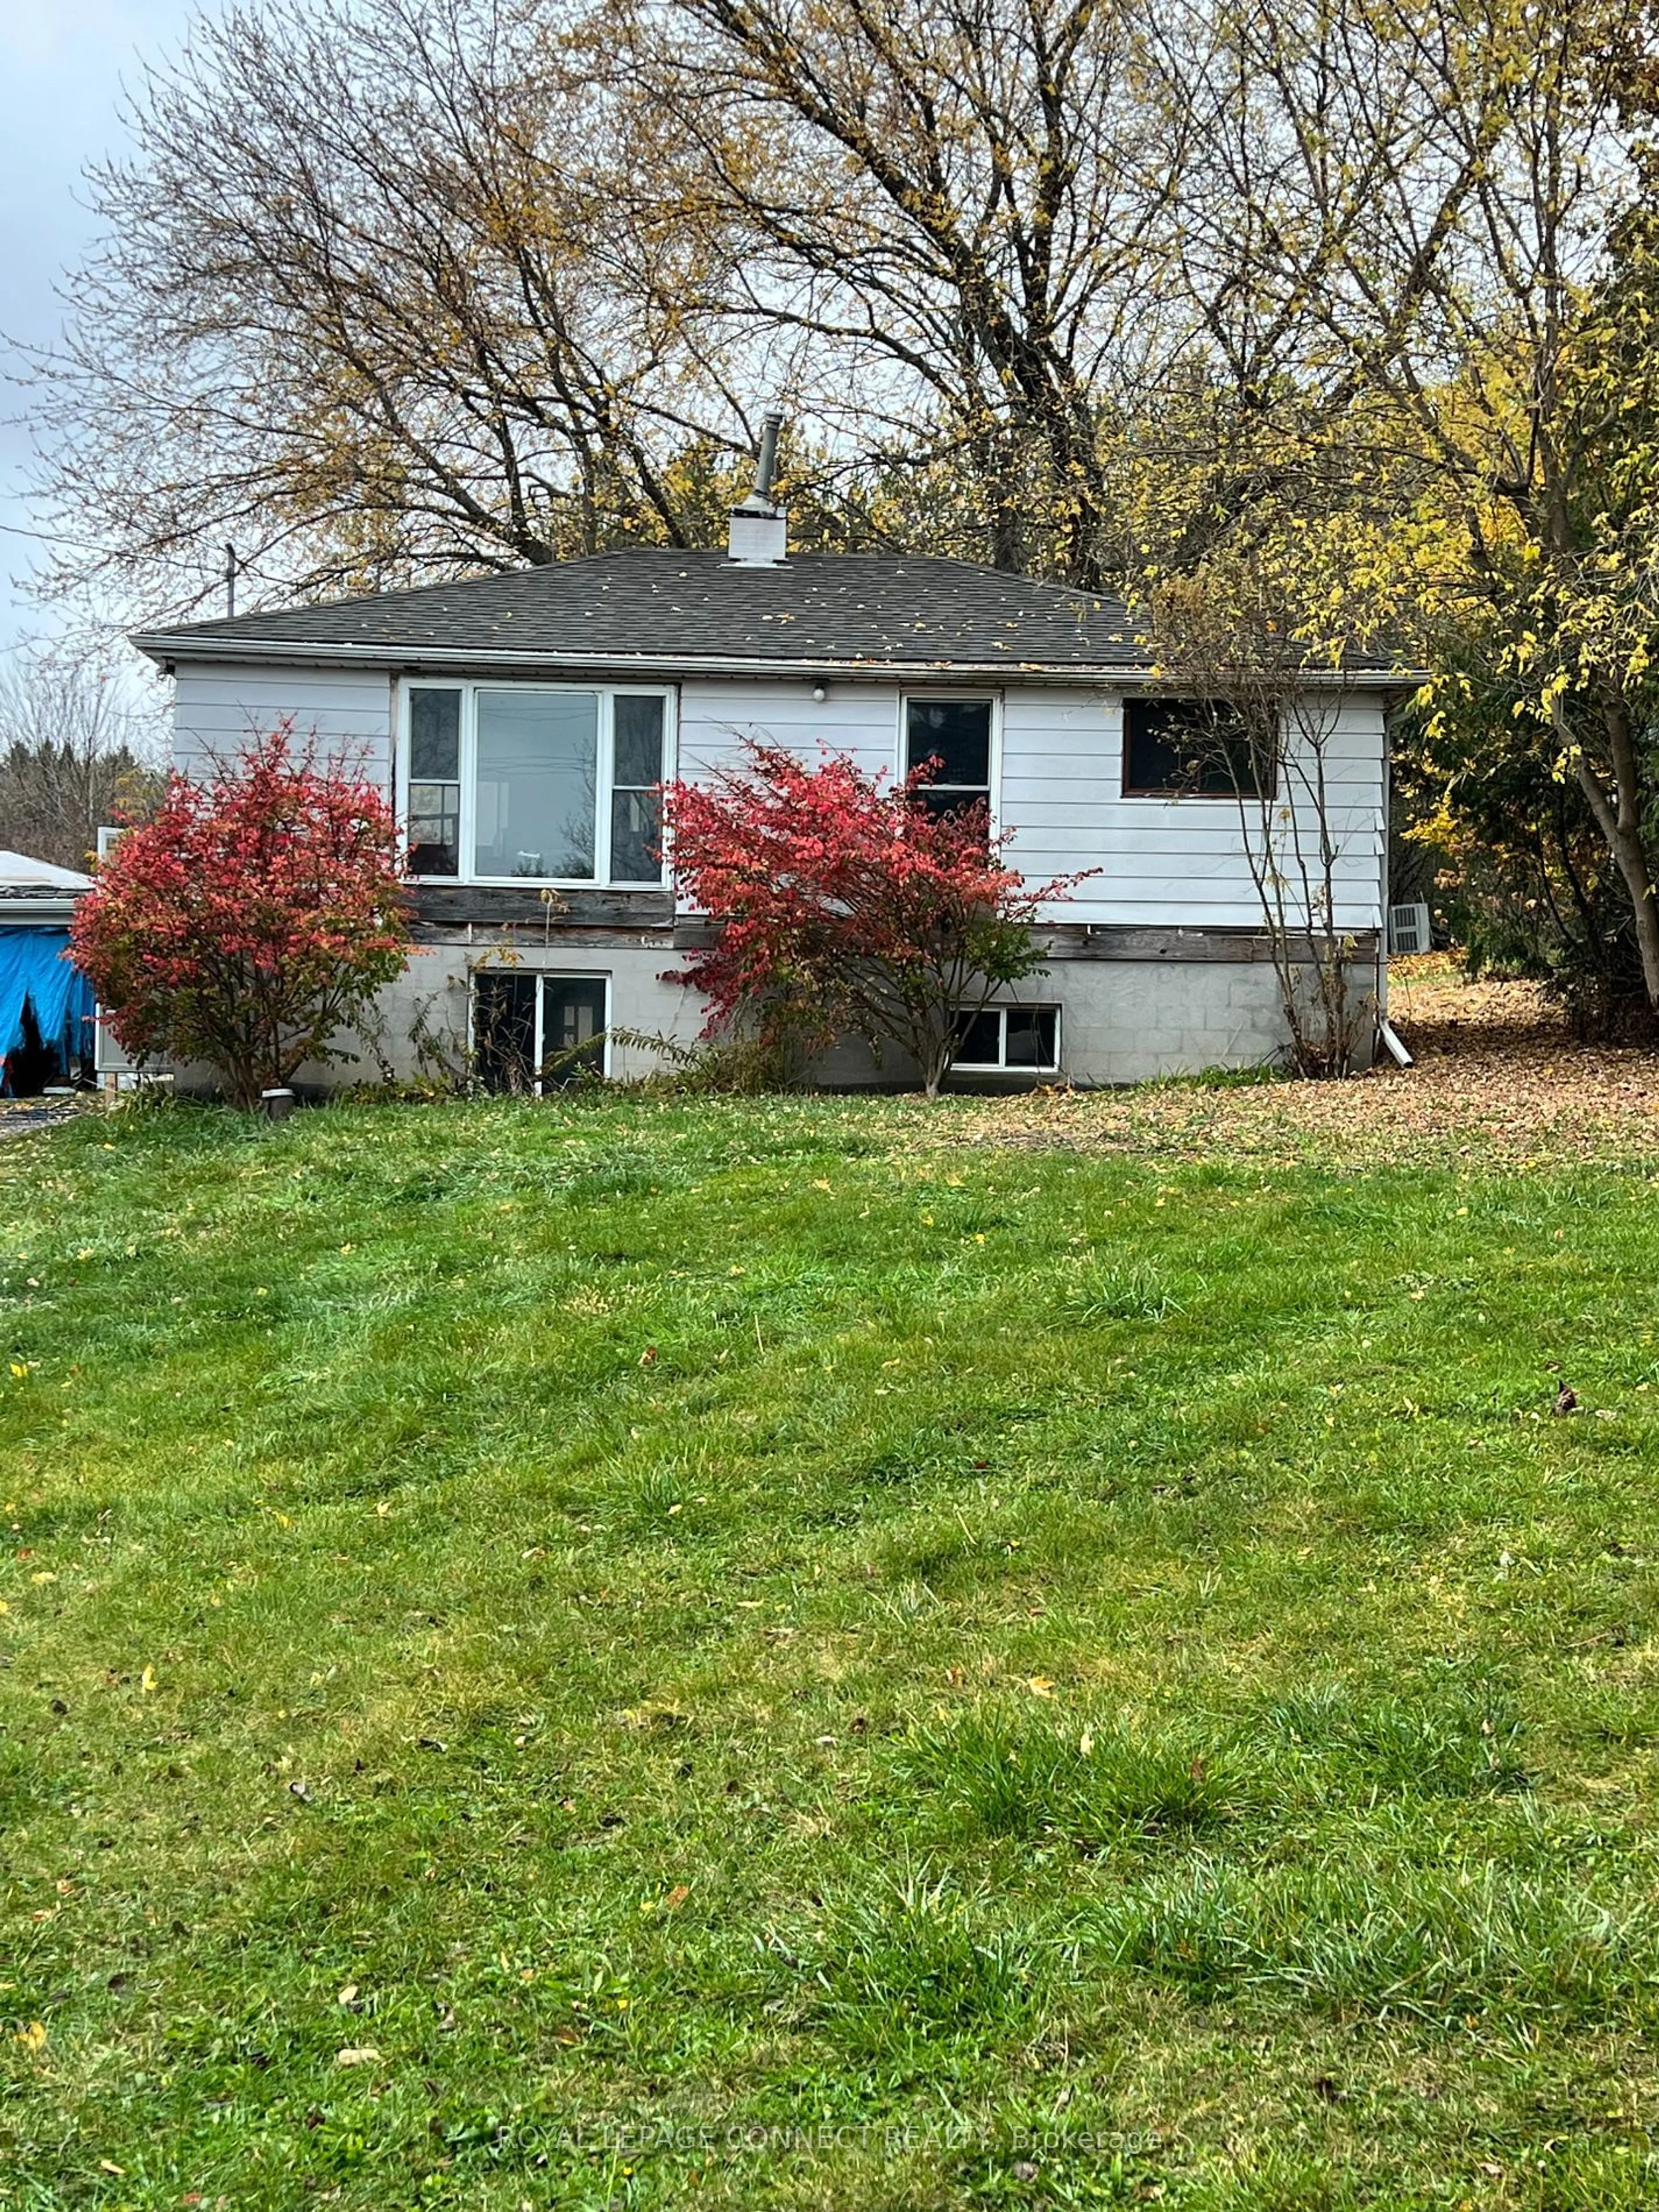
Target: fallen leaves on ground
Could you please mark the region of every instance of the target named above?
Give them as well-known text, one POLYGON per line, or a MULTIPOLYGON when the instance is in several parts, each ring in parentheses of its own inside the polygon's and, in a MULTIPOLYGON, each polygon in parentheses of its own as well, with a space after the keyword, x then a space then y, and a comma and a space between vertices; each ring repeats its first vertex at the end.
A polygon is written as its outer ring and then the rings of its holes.
POLYGON ((1409 1071, 1388 1065, 1345 1082, 1277 1082, 1231 1088, 1182 1080, 1114 1091, 1052 1091, 965 1104, 940 1133, 947 1141, 1133 1152, 1193 1160, 1212 1157, 1340 1166, 1431 1164, 1468 1169, 1659 1161, 1659 1052, 1638 1047, 1579 1044, 1533 985, 1462 981, 1445 955, 1397 964, 1391 980, 1389 1017, 1417 1062, 1409 1071))

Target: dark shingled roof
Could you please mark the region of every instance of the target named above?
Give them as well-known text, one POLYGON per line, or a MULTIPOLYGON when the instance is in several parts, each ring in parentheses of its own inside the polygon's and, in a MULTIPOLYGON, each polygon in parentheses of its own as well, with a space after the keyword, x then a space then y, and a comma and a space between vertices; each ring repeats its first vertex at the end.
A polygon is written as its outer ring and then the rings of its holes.
POLYGON ((614 552, 472 580, 145 632, 135 641, 158 659, 230 657, 269 647, 285 658, 349 659, 360 664, 505 658, 556 665, 713 668, 1063 670, 1146 670, 1149 660, 1133 617, 1122 603, 952 560, 922 556, 799 554, 776 566, 738 565, 720 553, 639 549, 614 552))

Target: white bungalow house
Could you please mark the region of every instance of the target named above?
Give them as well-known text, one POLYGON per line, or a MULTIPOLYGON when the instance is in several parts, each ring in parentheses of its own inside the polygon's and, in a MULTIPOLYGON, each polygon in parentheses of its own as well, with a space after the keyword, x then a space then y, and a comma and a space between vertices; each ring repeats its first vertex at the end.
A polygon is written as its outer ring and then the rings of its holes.
MULTIPOLYGON (((416 944, 405 977, 382 1000, 378 1058, 404 1068, 416 1059, 413 1032, 490 1041, 484 1072, 502 1070, 501 1038, 530 1066, 591 1037, 610 1074, 643 1073, 655 1055, 641 1037, 695 1040, 704 1010, 665 976, 699 924, 677 904, 657 849, 655 786, 732 763, 746 735, 811 753, 827 746, 891 775, 935 755, 950 793, 986 799, 1013 863, 1030 880, 1097 870, 1045 920, 1048 967, 972 1027, 959 1066, 964 1078, 1109 1083, 1267 1060, 1284 1049, 1286 1033, 1237 789, 1195 790, 1169 732, 1172 706, 1123 604, 939 557, 791 553, 783 514, 758 491, 734 512, 726 551, 628 550, 459 583, 148 631, 135 641, 176 679, 176 761, 188 773, 281 721, 352 762, 395 799, 415 879, 416 944)), ((1316 677, 1328 824, 1336 844, 1334 923, 1350 939, 1356 988, 1382 995, 1387 864, 1385 715, 1395 680, 1379 665, 1316 677)), ((849 1048, 820 1071, 830 1081, 883 1081, 896 1073, 849 1048)))

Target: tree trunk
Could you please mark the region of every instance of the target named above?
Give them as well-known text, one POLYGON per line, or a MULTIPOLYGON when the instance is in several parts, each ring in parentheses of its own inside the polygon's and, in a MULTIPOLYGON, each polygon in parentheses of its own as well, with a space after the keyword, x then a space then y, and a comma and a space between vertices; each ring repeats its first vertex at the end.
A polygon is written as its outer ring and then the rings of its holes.
MULTIPOLYGON (((1651 866, 1641 830, 1637 758, 1627 707, 1620 696, 1605 699, 1601 711, 1608 738, 1613 788, 1611 794, 1581 748, 1575 748, 1576 775, 1589 808, 1605 838, 1631 901, 1645 993, 1650 1008, 1659 1014, 1659 913, 1651 866)), ((1559 705, 1553 714, 1559 732, 1564 730, 1564 720, 1559 705)))
POLYGON ((917 1054, 925 1096, 930 1102, 937 1100, 954 1060, 951 1039, 948 1036, 921 1049, 917 1054))

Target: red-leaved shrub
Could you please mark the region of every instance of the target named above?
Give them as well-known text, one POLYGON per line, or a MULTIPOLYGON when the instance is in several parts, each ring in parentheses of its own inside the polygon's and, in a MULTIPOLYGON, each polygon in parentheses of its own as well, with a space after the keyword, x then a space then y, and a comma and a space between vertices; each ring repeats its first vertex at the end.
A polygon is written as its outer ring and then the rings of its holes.
POLYGON ((332 1041, 404 965, 407 925, 396 823, 384 797, 338 767, 295 748, 287 724, 251 743, 240 757, 198 781, 174 775, 155 813, 122 836, 75 915, 70 955, 88 979, 123 1048, 142 1060, 207 1061, 222 1078, 228 1097, 243 1108, 257 1105, 263 1088, 287 1084, 304 1063, 339 1058, 332 1041))
POLYGON ((1039 971, 1044 953, 1031 933, 1044 902, 1066 895, 1077 876, 1030 887, 1004 860, 981 804, 955 813, 933 813, 917 795, 931 778, 926 767, 889 787, 842 755, 828 754, 814 766, 781 749, 750 742, 742 764, 704 783, 678 782, 665 787, 664 809, 676 879, 694 904, 720 926, 713 942, 693 957, 678 978, 708 997, 710 1036, 742 1018, 767 1042, 820 1048, 842 1033, 899 1046, 914 1059, 928 1097, 938 1095, 966 1022, 1000 988, 1039 971))

